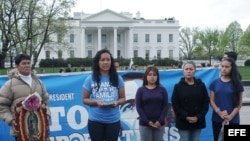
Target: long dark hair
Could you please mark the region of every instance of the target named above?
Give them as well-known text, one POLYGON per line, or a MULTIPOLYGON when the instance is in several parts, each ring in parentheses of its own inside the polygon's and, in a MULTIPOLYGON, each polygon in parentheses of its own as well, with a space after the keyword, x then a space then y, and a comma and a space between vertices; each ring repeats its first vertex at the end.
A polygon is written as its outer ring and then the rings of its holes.
POLYGON ((230 74, 229 74, 231 78, 232 86, 234 94, 234 107, 236 107, 240 105, 239 101, 240 97, 241 90, 240 87, 242 84, 238 70, 235 62, 233 58, 224 58, 223 61, 226 61, 230 62, 231 66, 231 70, 230 74))
POLYGON ((93 59, 92 70, 93 75, 92 76, 93 80, 97 83, 98 90, 99 90, 100 84, 100 78, 101 74, 99 64, 99 60, 101 59, 101 55, 104 53, 108 53, 110 55, 111 61, 111 65, 109 71, 110 80, 109 80, 110 85, 111 85, 118 88, 118 75, 116 69, 114 65, 114 57, 113 59, 112 55, 109 50, 105 49, 103 49, 98 51, 93 59))
POLYGON ((148 84, 147 75, 148 75, 150 71, 154 71, 156 73, 157 77, 156 85, 159 86, 160 84, 159 76, 159 72, 157 68, 153 66, 149 66, 149 68, 148 66, 144 74, 143 79, 143 86, 147 85, 148 84))

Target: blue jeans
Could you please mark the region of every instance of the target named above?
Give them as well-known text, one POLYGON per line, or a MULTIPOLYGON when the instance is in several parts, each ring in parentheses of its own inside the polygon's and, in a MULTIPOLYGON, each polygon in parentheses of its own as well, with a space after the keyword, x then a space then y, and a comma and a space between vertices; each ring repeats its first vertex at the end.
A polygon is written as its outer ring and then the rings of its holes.
POLYGON ((163 136, 165 129, 164 131, 165 127, 163 126, 162 125, 159 129, 151 128, 153 127, 139 125, 139 129, 140 133, 141 141, 161 141, 163 140, 163 136))
POLYGON ((102 123, 94 121, 88 120, 88 129, 91 140, 92 141, 117 141, 118 139, 119 134, 120 130, 120 121, 113 123, 102 123))
POLYGON ((180 137, 180 141, 200 141, 200 139, 201 129, 195 129, 193 130, 179 130, 180 137))

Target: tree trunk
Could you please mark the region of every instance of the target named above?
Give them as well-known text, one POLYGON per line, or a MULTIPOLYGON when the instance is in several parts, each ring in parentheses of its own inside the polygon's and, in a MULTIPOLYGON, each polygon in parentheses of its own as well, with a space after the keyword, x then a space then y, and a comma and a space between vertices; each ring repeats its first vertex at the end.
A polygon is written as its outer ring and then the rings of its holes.
POLYGON ((6 61, 4 61, 5 59, 1 53, 0 55, 0 69, 4 69, 5 67, 4 63, 5 64, 4 62, 6 61))

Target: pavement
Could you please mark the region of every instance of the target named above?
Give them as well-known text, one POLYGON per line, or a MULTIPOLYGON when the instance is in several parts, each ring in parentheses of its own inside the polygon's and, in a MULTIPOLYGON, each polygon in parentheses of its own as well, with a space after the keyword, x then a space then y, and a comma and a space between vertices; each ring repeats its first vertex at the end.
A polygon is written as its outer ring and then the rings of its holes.
POLYGON ((240 124, 245 124, 250 125, 250 105, 244 105, 246 106, 242 106, 242 108, 240 110, 240 124))
POLYGON ((250 86, 249 84, 244 86, 243 99, 243 105, 241 109, 240 110, 240 124, 246 124, 250 125, 250 86))
POLYGON ((243 99, 243 105, 250 105, 250 86, 244 86, 243 99))

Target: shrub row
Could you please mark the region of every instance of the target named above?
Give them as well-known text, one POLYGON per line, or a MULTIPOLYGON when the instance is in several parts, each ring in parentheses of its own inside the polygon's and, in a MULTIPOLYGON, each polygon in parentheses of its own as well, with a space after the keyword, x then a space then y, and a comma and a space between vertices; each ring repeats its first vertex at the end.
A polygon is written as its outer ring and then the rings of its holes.
MULTIPOLYGON (((39 63, 39 67, 67 67, 68 64, 71 64, 72 67, 79 67, 82 65, 88 67, 92 66, 92 58, 69 58, 67 59, 42 59, 39 63)), ((138 57, 134 58, 133 57, 133 62, 135 65, 144 66, 151 64, 155 64, 157 66, 171 66, 175 65, 176 66, 182 64, 182 62, 167 58, 161 59, 148 60, 138 57)), ((120 63, 121 66, 129 66, 130 62, 130 59, 126 59, 120 58, 115 60, 120 63)))
POLYGON ((244 64, 246 66, 250 66, 250 59, 247 59, 244 64))

